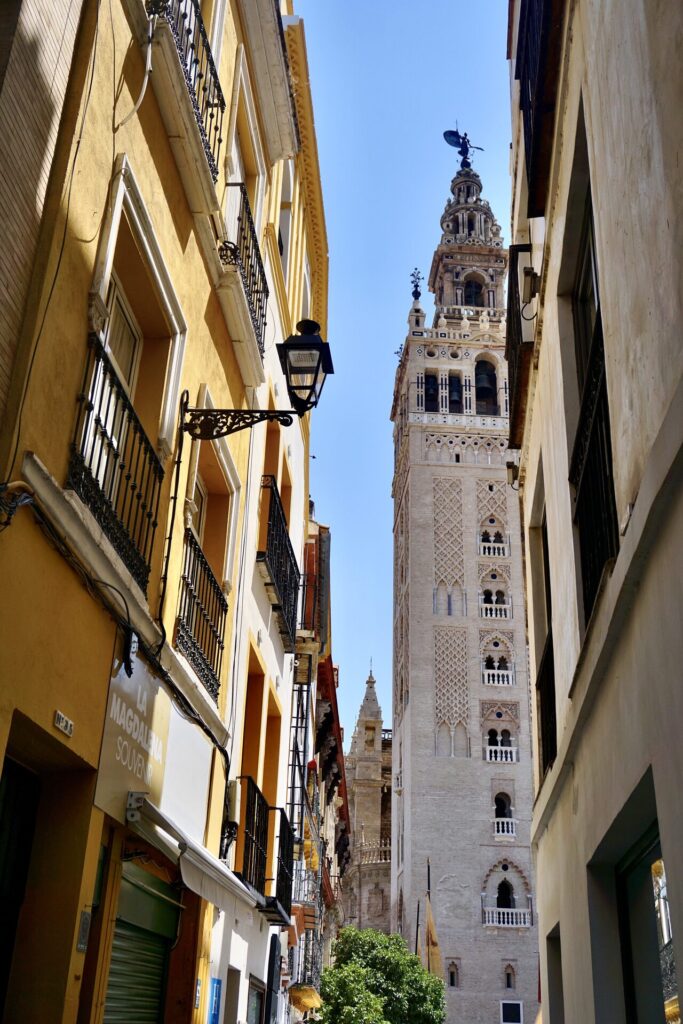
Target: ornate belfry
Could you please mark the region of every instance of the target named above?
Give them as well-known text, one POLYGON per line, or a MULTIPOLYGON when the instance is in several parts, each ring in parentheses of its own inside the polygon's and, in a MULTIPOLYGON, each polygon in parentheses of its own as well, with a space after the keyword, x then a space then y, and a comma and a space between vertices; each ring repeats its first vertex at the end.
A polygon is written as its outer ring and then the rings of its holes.
POLYGON ((532 796, 530 721, 518 500, 507 480, 508 401, 504 291, 507 257, 498 223, 482 192, 482 181, 471 165, 468 136, 446 132, 456 140, 462 163, 452 181, 428 280, 436 305, 431 327, 421 303, 421 274, 415 270, 407 336, 400 350, 391 416, 394 426, 394 597, 392 925, 415 949, 419 902, 424 909, 428 858, 431 864, 431 899, 444 966, 449 1020, 529 1021, 535 1019, 538 970, 529 836, 532 796))

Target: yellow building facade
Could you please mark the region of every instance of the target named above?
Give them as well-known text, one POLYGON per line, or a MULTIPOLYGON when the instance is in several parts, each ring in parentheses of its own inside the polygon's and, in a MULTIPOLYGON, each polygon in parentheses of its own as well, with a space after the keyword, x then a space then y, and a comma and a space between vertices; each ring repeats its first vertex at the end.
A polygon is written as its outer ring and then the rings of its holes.
POLYGON ((8 144, 0 168, 4 194, 18 197, 0 212, 16 251, 16 272, 4 275, 6 316, 0 334, 1 419, 0 551, 2 644, 0 648, 0 883, 5 911, 0 929, 0 1003, 7 1021, 266 1021, 284 1012, 280 963, 287 953, 292 849, 287 774, 300 575, 308 522, 309 416, 285 426, 274 419, 223 437, 185 429, 196 411, 231 409, 257 414, 291 407, 277 348, 302 319, 316 320, 327 338, 327 244, 302 23, 290 7, 260 0, 111 0, 43 11, 36 0, 13 4, 0 67, 0 120, 10 133, 42 111, 45 143, 32 151, 8 144), (36 192, 35 225, 22 234, 26 190, 36 192), (62 43, 52 93, 46 76, 62 43))

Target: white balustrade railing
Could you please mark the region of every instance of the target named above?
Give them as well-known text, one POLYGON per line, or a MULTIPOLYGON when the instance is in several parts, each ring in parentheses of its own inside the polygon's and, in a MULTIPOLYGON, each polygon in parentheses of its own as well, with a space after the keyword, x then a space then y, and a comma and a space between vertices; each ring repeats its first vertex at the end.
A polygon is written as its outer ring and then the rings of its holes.
POLYGON ((487 762, 506 763, 514 763, 518 762, 518 748, 510 746, 488 746, 484 748, 485 750, 485 758, 487 762))
POLYGON ((532 913, 530 909, 504 908, 483 908, 484 926, 491 926, 509 928, 523 928, 530 927, 532 923, 532 913))
POLYGON ((509 546, 507 542, 494 542, 484 541, 479 539, 479 554, 488 557, 509 557, 509 546))
POLYGON ((376 842, 360 844, 358 848, 359 854, 359 860, 361 864, 391 863, 391 839, 376 842))
POLYGON ((485 603, 482 597, 479 598, 479 605, 480 617, 488 619, 512 619, 512 602, 510 601, 504 604, 485 603))
POLYGON ((482 680, 484 685, 489 685, 510 686, 515 685, 515 680, 514 671, 511 669, 504 670, 500 669, 488 669, 484 668, 482 671, 482 680))
POLYGON ((494 818, 492 821, 493 825, 494 835, 497 838, 502 838, 507 839, 516 837, 516 819, 510 818, 494 818))

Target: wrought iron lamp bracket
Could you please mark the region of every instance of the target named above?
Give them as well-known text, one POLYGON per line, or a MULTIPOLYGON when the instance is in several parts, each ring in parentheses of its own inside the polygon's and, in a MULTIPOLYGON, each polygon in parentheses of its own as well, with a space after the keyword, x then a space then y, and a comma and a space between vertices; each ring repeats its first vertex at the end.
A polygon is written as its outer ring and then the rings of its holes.
POLYGON ((184 408, 182 429, 196 440, 214 440, 253 426, 263 421, 277 422, 284 426, 292 426, 295 413, 273 410, 249 410, 184 408))
POLYGON ((221 261, 224 265, 237 265, 239 258, 239 250, 237 244, 226 240, 221 243, 218 248, 218 254, 221 261))

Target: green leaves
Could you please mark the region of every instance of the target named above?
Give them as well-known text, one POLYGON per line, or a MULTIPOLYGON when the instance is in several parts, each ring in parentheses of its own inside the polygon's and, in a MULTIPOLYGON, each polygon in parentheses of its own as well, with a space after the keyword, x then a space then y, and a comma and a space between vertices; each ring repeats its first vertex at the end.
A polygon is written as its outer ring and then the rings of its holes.
POLYGON ((342 930, 334 948, 334 965, 324 971, 322 981, 322 1019, 325 1024, 445 1024, 445 1011, 443 981, 427 972, 417 957, 410 954, 402 938, 396 935, 388 936, 370 929, 347 928, 342 930))

